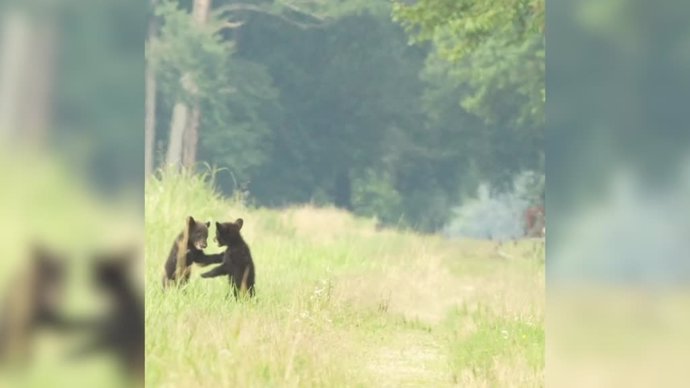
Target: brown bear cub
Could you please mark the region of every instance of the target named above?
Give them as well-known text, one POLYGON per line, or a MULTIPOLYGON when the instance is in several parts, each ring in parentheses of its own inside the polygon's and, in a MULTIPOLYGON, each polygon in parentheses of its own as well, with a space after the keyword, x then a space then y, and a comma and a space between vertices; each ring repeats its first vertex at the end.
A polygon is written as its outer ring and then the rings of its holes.
POLYGON ((108 253, 96 256, 92 269, 93 279, 104 294, 110 296, 110 305, 102 317, 87 319, 74 323, 74 328, 83 333, 88 331, 89 337, 86 343, 70 355, 73 359, 99 352, 107 352, 117 357, 128 374, 138 382, 143 382, 144 370, 144 346, 145 340, 144 333, 144 301, 136 287, 131 272, 131 268, 138 258, 134 251, 128 251, 108 253))
POLYGON ((255 269, 249 247, 242 238, 240 231, 243 225, 243 220, 240 218, 234 222, 220 223, 216 222, 216 239, 219 246, 227 246, 226 250, 223 255, 222 264, 216 267, 210 271, 202 274, 201 277, 206 278, 211 278, 227 274, 236 300, 240 293, 248 292, 250 297, 254 296, 255 274, 255 269))
POLYGON ((48 327, 55 329, 62 329, 66 324, 66 320, 59 311, 66 287, 65 282, 67 277, 65 265, 66 259, 47 250, 42 245, 35 245, 29 259, 29 267, 26 272, 16 277, 11 285, 11 291, 6 295, 0 308, 0 361, 5 361, 23 363, 30 358, 33 348, 34 334, 39 328, 48 327))
POLYGON ((207 246, 208 232, 208 228, 211 222, 198 222, 191 216, 187 218, 185 228, 181 234, 176 238, 164 267, 165 273, 163 279, 163 287, 173 284, 184 284, 188 282, 191 274, 191 264, 196 263, 202 265, 207 265, 222 262, 222 254, 212 255, 205 255, 203 251, 207 246))

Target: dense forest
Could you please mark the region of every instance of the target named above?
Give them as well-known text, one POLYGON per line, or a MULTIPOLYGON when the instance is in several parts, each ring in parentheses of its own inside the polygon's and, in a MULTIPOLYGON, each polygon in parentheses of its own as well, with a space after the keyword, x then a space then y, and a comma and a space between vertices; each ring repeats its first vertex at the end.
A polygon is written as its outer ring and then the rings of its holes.
POLYGON ((544 0, 499 1, 477 0, 408 1, 364 0, 265 0, 261 1, 201 0, 153 0, 150 5, 147 46, 146 105, 146 175, 166 166, 205 168, 205 164, 221 169, 217 176, 219 187, 228 194, 239 191, 257 205, 274 206, 309 202, 334 205, 393 224, 431 231, 438 230, 449 223, 453 208, 475 195, 481 183, 497 194, 513 191, 517 179, 530 172, 526 201, 543 203, 544 161, 544 0))

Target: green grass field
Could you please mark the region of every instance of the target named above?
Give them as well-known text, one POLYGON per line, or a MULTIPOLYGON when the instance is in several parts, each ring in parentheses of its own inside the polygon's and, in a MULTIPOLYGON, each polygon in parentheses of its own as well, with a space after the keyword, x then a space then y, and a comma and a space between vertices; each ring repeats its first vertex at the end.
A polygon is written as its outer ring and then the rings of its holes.
MULTIPOLYGON (((329 208, 297 207, 278 211, 245 207, 239 199, 226 199, 213 192, 206 176, 166 176, 164 180, 150 179, 146 189, 146 385, 152 387, 194 387, 417 386, 478 386, 483 387, 544 386, 544 275, 543 244, 535 240, 501 245, 483 241, 451 241, 438 237, 393 230, 377 230, 374 220, 357 218, 341 210, 329 208), (251 247, 257 271, 257 299, 238 303, 226 296, 230 290, 226 278, 202 279, 198 275, 209 268, 194 267, 191 281, 186 287, 163 292, 161 285, 162 267, 175 236, 181 231, 187 215, 206 221, 226 221, 244 218, 243 236, 251 247)), ((209 237, 209 253, 221 251, 209 237)))

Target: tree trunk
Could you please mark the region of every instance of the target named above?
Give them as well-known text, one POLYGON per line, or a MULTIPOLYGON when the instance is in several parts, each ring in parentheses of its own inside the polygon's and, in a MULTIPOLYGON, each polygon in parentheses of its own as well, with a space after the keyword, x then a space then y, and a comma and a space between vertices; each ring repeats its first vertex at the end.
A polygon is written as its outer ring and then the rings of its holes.
POLYGON ((26 19, 11 13, 4 16, 1 24, 2 28, 0 47, 2 51, 0 58, 0 131, 5 138, 12 138, 19 132, 20 118, 19 110, 21 106, 22 94, 22 83, 29 60, 30 36, 30 25, 26 19))
POLYGON ((187 125, 184 136, 184 146, 182 152, 182 165, 185 167, 192 167, 196 161, 196 155, 199 135, 200 115, 201 114, 198 99, 197 99, 191 109, 189 120, 187 121, 187 125))
MULTIPOLYGON (((201 114, 199 98, 195 97, 194 103, 192 104, 190 116, 186 126, 184 138, 184 144, 182 158, 182 164, 186 167, 192 167, 196 161, 196 157, 198 145, 199 133, 201 118, 201 114)), ((192 14, 195 22, 199 25, 203 25, 207 22, 211 6, 212 0, 194 0, 194 2, 192 14)), ((197 88, 193 80, 191 81, 190 89, 196 90, 197 88)))
POLYGON ((52 125, 52 109, 53 105, 52 94, 56 57, 57 30, 53 19, 47 18, 38 23, 17 13, 5 14, 1 24, 3 26, 0 59, 0 134, 4 134, 11 143, 19 142, 29 145, 40 145, 45 142, 49 127, 52 125))
POLYGON ((179 167, 181 161, 183 141, 185 128, 187 125, 187 121, 188 107, 183 103, 178 101, 174 106, 172 116, 170 131, 170 135, 166 159, 166 164, 169 166, 179 167))
POLYGON ((23 102, 23 124, 24 138, 29 144, 38 145, 46 144, 49 129, 52 125, 53 113, 53 78, 55 71, 57 48, 57 29, 52 19, 48 19, 36 26, 31 40, 33 49, 30 69, 26 74, 28 78, 25 86, 27 90, 26 98, 23 102))
POLYGON ((209 14, 211 6, 212 0, 194 0, 193 15, 194 19, 197 23, 201 25, 205 24, 208 19, 209 14))
POLYGON ((150 56, 150 45, 155 36, 156 26, 153 17, 149 23, 148 40, 146 50, 146 57, 145 94, 145 176, 148 177, 153 172, 154 164, 155 121, 156 107, 156 86, 155 71, 150 56))
MULTIPOLYGON (((182 101, 176 102, 173 112, 173 117, 170 132, 170 139, 166 161, 168 165, 173 165, 178 166, 181 164, 186 167, 191 167, 196 161, 196 153, 199 135, 199 126, 201 117, 200 106, 197 95, 199 89, 189 73, 185 73, 180 81, 185 92, 194 97, 195 102, 190 110, 182 101)), ((211 6, 211 0, 194 0, 192 15, 195 22, 200 25, 206 24, 211 6)))

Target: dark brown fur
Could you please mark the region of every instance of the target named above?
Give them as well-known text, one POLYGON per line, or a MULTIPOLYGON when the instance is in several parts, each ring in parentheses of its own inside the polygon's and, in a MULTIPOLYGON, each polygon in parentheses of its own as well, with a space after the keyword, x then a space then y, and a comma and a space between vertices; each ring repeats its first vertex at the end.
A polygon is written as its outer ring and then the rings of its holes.
POLYGON ((228 276, 236 300, 240 295, 248 292, 250 297, 255 295, 255 268, 249 247, 243 239, 240 233, 244 221, 240 218, 234 222, 222 223, 216 222, 216 239, 219 246, 225 246, 226 250, 223 255, 223 260, 222 264, 207 272, 201 275, 204 278, 211 278, 224 275, 228 276))
POLYGON ((41 327, 48 327, 59 328, 64 320, 59 311, 65 284, 65 265, 63 259, 37 246, 30 257, 30 266, 24 276, 17 276, 0 309, 0 360, 24 362, 30 356, 35 330, 41 327))
POLYGON ((117 357, 128 374, 138 386, 143 386, 144 358, 144 344, 145 340, 144 325, 144 306, 143 299, 133 282, 130 273, 130 268, 136 257, 132 252, 108 254, 96 258, 93 269, 94 280, 101 291, 110 297, 110 307, 103 316, 73 323, 73 329, 77 329, 83 333, 89 333, 89 341, 77 351, 73 353, 71 357, 79 357, 102 351, 110 353, 117 357))
POLYGON ((191 274, 191 264, 196 263, 202 265, 207 265, 222 262, 222 255, 205 255, 203 251, 207 246, 208 232, 209 222, 204 223, 195 221, 191 216, 187 218, 184 231, 178 235, 174 242, 164 268, 165 272, 163 279, 163 287, 173 284, 184 284, 188 282, 191 274))

